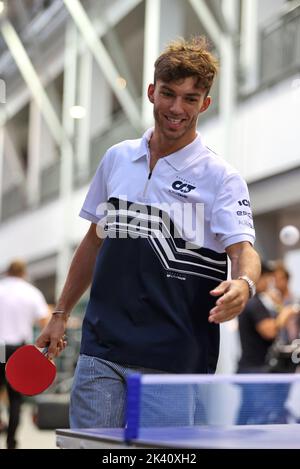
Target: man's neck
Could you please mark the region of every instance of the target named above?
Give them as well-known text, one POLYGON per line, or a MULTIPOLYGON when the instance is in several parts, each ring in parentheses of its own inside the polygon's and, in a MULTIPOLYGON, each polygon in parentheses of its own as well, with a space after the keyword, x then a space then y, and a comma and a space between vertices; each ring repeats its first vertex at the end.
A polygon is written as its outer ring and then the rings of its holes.
POLYGON ((188 145, 193 142, 197 136, 197 132, 193 137, 186 141, 181 141, 183 140, 177 141, 171 141, 158 133, 154 131, 149 141, 149 145, 150 153, 157 159, 167 156, 180 150, 188 145))

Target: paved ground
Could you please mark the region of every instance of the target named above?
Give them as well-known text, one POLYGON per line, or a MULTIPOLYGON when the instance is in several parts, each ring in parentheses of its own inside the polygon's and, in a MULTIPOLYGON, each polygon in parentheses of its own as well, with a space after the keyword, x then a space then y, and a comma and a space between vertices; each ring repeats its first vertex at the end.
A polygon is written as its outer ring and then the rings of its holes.
MULTIPOLYGON (((34 424, 32 420, 32 407, 28 404, 24 404, 22 410, 21 423, 18 430, 17 441, 18 439, 18 447, 21 449, 56 449, 55 438, 55 432, 47 430, 39 430, 34 424)), ((5 438, 2 433, 0 436, 0 447, 1 449, 5 448, 5 438)))

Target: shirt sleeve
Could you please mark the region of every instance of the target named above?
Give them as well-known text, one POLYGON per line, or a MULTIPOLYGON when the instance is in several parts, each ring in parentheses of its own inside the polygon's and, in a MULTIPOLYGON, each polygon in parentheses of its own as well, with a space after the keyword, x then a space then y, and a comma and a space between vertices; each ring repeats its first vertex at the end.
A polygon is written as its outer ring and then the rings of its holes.
POLYGON ((224 249, 233 244, 245 241, 249 241, 253 245, 255 240, 255 230, 254 230, 252 213, 250 205, 248 189, 246 184, 242 177, 237 173, 232 173, 223 180, 216 196, 212 211, 211 222, 211 229, 224 249))
POLYGON ((271 314, 265 306, 260 300, 256 299, 256 302, 252 301, 251 305, 249 305, 249 314, 251 315, 253 323, 255 324, 255 326, 259 324, 263 320, 271 318, 272 316, 271 314))
POLYGON ((108 163, 108 153, 105 153, 100 163, 94 176, 90 186, 83 205, 79 214, 79 216, 92 222, 97 224, 101 220, 105 217, 106 213, 106 205, 108 197, 107 185, 108 163))

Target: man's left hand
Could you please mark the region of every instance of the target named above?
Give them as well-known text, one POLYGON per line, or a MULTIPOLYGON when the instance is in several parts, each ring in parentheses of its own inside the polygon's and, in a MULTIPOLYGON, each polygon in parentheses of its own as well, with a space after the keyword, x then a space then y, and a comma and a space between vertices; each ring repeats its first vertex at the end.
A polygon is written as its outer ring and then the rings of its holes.
POLYGON ((219 297, 214 308, 210 310, 208 321, 214 323, 221 323, 233 319, 242 312, 249 298, 249 288, 247 284, 244 280, 239 279, 237 280, 223 281, 213 290, 209 293, 214 296, 219 297))

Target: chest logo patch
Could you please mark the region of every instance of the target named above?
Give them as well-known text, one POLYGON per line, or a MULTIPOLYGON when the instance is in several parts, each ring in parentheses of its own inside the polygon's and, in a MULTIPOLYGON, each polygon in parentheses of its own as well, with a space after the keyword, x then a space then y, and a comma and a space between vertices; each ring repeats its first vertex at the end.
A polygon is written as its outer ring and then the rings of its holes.
POLYGON ((196 188, 196 187, 190 184, 185 183, 180 180, 175 180, 177 181, 173 182, 172 187, 175 191, 178 191, 184 194, 186 194, 190 192, 196 188))

